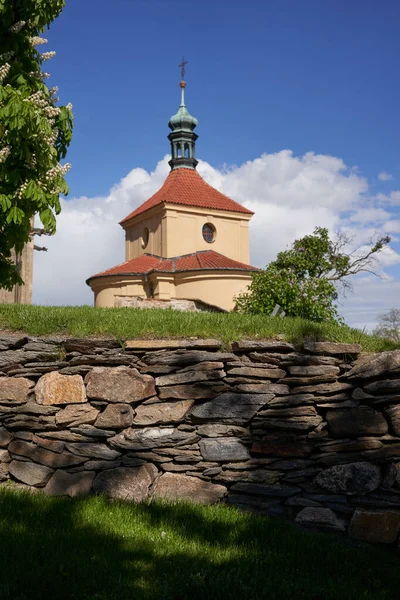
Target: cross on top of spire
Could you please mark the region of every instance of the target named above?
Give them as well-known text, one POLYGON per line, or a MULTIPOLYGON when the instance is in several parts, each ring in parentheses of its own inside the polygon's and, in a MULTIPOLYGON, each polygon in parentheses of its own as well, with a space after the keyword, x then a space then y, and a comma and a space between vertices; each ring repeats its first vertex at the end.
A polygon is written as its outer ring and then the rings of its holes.
POLYGON ((185 61, 184 56, 182 56, 182 61, 180 65, 179 66, 181 69, 181 76, 183 82, 185 78, 185 74, 186 66, 188 63, 188 61, 185 61))

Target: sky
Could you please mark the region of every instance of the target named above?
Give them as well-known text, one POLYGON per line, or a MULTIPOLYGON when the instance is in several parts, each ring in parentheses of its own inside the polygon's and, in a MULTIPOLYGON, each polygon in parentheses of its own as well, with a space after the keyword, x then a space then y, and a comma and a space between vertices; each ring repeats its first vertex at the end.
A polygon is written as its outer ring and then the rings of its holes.
POLYGON ((124 236, 118 222, 159 188, 168 174, 168 121, 180 103, 179 66, 183 53, 188 61, 186 103, 190 113, 199 119, 197 149, 198 171, 214 186, 256 212, 250 227, 251 263, 262 268, 297 238, 320 226, 347 233, 361 247, 376 235, 392 235, 392 245, 382 254, 377 268, 380 278, 367 275, 356 278, 353 292, 340 300, 339 311, 350 325, 372 330, 379 314, 400 304, 400 166, 398 148, 400 85, 398 73, 400 4, 394 0, 249 0, 245 3, 234 0, 112 0, 67 0, 67 6, 45 35, 50 42, 41 49, 58 53, 45 67, 52 74, 49 84, 58 86, 61 104, 72 102, 75 119, 74 135, 67 159, 73 166, 67 177, 70 191, 58 220, 58 234, 45 240, 49 252, 35 253, 34 302, 38 304, 93 304, 93 294, 85 282, 90 275, 124 261, 124 236))

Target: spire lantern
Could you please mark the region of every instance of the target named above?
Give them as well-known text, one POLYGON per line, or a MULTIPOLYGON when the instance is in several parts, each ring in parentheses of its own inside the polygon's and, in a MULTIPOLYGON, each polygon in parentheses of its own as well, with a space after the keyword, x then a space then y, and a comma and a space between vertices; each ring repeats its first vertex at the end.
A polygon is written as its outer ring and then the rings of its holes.
POLYGON ((195 157, 195 143, 198 137, 194 130, 198 124, 197 118, 191 116, 186 107, 185 102, 185 93, 186 83, 184 79, 185 75, 185 67, 187 63, 182 56, 182 62, 179 66, 181 69, 181 75, 182 79, 180 83, 181 93, 181 103, 177 113, 169 121, 168 125, 172 131, 168 136, 171 144, 171 151, 172 157, 169 163, 172 170, 179 168, 188 168, 195 169, 198 163, 195 157))

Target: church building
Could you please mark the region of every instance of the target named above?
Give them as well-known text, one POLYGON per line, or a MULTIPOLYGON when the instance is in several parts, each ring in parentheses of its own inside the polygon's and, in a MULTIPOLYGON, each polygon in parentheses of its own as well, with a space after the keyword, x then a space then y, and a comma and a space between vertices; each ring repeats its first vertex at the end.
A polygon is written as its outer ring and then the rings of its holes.
POLYGON ((170 172, 161 188, 150 198, 120 222, 125 232, 125 262, 90 277, 87 282, 95 294, 95 307, 108 307, 129 306, 133 307, 162 306, 185 310, 217 310, 228 311, 234 308, 234 297, 245 290, 251 281, 251 272, 258 270, 249 265, 249 235, 248 228, 252 212, 206 183, 196 170, 195 145, 198 136, 194 131, 198 123, 197 119, 190 115, 185 105, 184 66, 181 86, 181 104, 177 113, 169 120, 171 151, 170 172))

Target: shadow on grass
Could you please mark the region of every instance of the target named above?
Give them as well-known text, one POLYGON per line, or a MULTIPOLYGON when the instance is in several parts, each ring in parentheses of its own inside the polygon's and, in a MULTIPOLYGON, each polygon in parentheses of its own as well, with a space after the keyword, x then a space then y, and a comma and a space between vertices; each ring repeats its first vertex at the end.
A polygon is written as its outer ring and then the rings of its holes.
POLYGON ((225 507, 200 507, 187 504, 145 504, 138 506, 121 503, 110 504, 104 498, 94 497, 84 500, 55 499, 6 491, 0 493, 0 600, 74 599, 111 600, 169 599, 174 600, 221 599, 332 600, 338 598, 349 600, 391 600, 397 598, 400 581, 398 554, 374 548, 356 548, 333 536, 309 534, 297 530, 291 525, 278 520, 251 516, 225 507))

